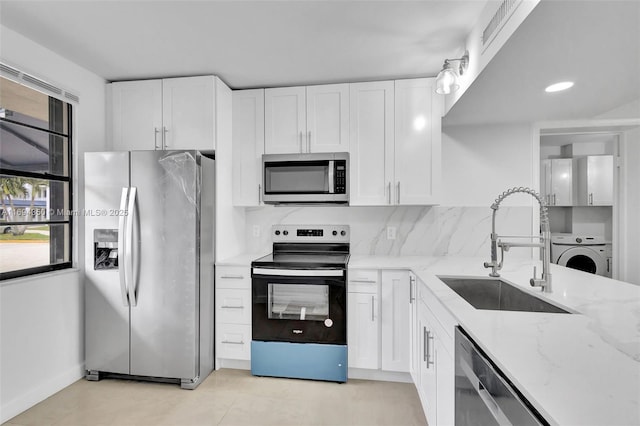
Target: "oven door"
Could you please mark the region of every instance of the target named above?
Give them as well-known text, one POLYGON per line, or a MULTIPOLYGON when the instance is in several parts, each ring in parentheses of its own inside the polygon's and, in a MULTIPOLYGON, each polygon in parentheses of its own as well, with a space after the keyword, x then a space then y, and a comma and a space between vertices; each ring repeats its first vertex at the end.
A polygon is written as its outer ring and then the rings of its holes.
POLYGON ((303 270, 259 268, 254 267, 252 271, 252 340, 304 343, 335 344, 346 345, 346 313, 347 299, 345 269, 303 270))

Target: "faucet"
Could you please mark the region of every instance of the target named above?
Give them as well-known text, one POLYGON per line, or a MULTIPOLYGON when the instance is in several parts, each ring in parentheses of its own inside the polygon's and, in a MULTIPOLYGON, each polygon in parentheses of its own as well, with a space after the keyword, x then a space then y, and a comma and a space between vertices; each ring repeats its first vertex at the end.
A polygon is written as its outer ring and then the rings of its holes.
MULTIPOLYGON (((484 268, 491 268, 490 277, 500 277, 498 271, 503 267, 504 253, 512 247, 540 247, 543 251, 542 275, 538 279, 536 269, 534 265, 533 276, 530 280, 531 287, 540 287, 545 292, 550 293, 552 290, 552 282, 550 270, 550 248, 551 242, 549 221, 547 208, 540 195, 530 188, 522 187, 514 187, 502 193, 494 202, 491 206, 492 211, 491 256, 491 262, 484 262, 484 268), (525 193, 530 195, 536 199, 540 206, 540 212, 541 234, 538 236, 525 236, 523 238, 536 239, 540 242, 522 243, 504 241, 500 240, 496 232, 495 219, 496 221, 496 213, 500 204, 505 198, 514 193, 525 193), (497 255, 498 246, 501 251, 500 263, 498 262, 497 255)), ((503 236, 502 238, 522 238, 520 237, 503 236)))

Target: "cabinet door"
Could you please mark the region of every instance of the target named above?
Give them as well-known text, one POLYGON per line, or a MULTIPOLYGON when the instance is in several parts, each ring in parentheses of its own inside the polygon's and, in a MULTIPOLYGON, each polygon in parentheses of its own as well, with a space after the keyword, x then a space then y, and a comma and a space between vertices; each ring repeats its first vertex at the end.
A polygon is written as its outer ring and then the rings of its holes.
POLYGON ((306 91, 306 120, 307 128, 306 141, 307 147, 306 152, 347 152, 349 148, 349 84, 335 84, 331 85, 307 86, 306 91))
POLYGON ((112 150, 117 151, 162 149, 162 80, 147 80, 145 81, 117 82, 111 84, 112 150))
POLYGON ((587 201, 588 205, 593 205, 600 206, 613 204, 613 156, 609 155, 603 155, 601 156, 591 156, 587 157, 587 186, 588 190, 587 197, 587 201))
POLYGON ((551 160, 551 204, 555 206, 571 206, 574 204, 573 181, 573 159, 569 158, 564 159, 555 159, 551 160))
POLYGON ((378 297, 376 293, 348 293, 348 359, 349 367, 356 368, 379 369, 379 332, 378 297))
POLYGON ((436 375, 437 393, 437 424, 445 426, 454 425, 455 421, 455 369, 454 356, 447 351, 444 344, 437 334, 434 339, 435 349, 435 357, 437 361, 436 375))
POLYGON ((264 152, 264 89, 233 91, 233 151, 232 155, 233 167, 233 204, 237 206, 256 206, 260 205, 262 178, 261 173, 262 163, 261 159, 264 152))
POLYGON ((265 89, 265 153, 271 154, 284 153, 297 153, 306 152, 306 112, 305 87, 286 87, 282 88, 265 89))
POLYGON ((540 192, 546 205, 552 205, 551 174, 551 159, 546 159, 541 161, 540 177, 541 179, 541 188, 540 192))
POLYGON ((162 103, 163 107, 163 125, 162 132, 164 150, 184 149, 215 150, 215 77, 211 76, 163 79, 162 103))
POLYGON ((434 79, 421 79, 399 80, 395 82, 395 143, 394 156, 395 185, 393 189, 395 203, 403 205, 427 205, 437 203, 440 186, 441 164, 441 125, 442 103, 443 97, 435 94, 434 79))
POLYGON ((425 408, 425 413, 428 423, 433 425, 437 425, 437 385, 435 352, 433 345, 433 329, 427 316, 426 307, 421 303, 418 308, 420 343, 420 360, 419 365, 420 381, 419 390, 425 408))
POLYGON ((381 369, 387 371, 409 372, 410 328, 410 285, 408 271, 382 271, 381 277, 381 369))
POLYGON ((394 83, 390 81, 382 82, 358 83, 350 84, 350 140, 349 144, 350 160, 350 205, 388 205, 392 203, 392 182, 394 177, 393 164, 394 110, 394 83))

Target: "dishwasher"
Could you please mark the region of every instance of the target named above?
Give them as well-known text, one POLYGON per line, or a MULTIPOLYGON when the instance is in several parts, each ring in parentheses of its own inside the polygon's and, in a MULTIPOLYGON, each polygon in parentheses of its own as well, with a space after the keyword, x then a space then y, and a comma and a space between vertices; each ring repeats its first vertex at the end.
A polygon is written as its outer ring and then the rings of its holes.
POLYGON ((515 425, 519 426, 538 425, 550 425, 503 375, 493 363, 473 341, 462 328, 456 326, 455 337, 455 426, 483 426, 498 425, 502 426, 515 425))

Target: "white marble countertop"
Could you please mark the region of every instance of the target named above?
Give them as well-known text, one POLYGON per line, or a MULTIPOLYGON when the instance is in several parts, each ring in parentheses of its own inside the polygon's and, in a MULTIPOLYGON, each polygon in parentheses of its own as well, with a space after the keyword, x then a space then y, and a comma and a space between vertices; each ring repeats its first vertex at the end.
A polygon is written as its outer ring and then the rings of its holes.
POLYGON ((572 315, 480 310, 474 308, 438 279, 436 275, 466 275, 487 277, 488 271, 482 265, 486 259, 476 258, 411 256, 405 257, 370 256, 351 255, 349 268, 394 269, 411 269, 433 292, 440 301, 526 397, 551 424, 568 425, 640 425, 640 287, 552 264, 553 293, 542 293, 528 285, 535 264, 541 272, 540 262, 507 258, 501 274, 504 279, 576 313, 572 315))
POLYGON ((250 267, 252 261, 264 256, 269 253, 244 253, 239 255, 228 258, 222 259, 215 262, 216 266, 243 266, 250 267))

